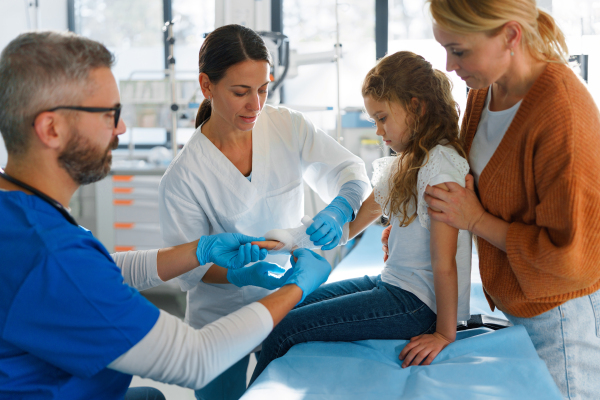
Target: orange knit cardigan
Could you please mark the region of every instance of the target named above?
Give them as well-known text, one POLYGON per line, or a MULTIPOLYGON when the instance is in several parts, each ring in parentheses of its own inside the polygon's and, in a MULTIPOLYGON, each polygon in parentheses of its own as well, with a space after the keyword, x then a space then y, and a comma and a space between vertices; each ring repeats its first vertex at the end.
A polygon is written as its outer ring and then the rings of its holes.
MULTIPOLYGON (((507 239, 507 252, 500 250, 481 238, 477 240, 481 276, 485 293, 492 310, 496 307, 517 317, 533 317, 558 306, 569 300, 592 293, 600 288, 600 113, 586 87, 566 65, 550 63, 527 93, 503 139, 480 176, 478 190, 480 201, 487 212, 510 223, 507 239)), ((485 102, 488 89, 470 91, 461 130, 467 154, 473 141, 485 102)))

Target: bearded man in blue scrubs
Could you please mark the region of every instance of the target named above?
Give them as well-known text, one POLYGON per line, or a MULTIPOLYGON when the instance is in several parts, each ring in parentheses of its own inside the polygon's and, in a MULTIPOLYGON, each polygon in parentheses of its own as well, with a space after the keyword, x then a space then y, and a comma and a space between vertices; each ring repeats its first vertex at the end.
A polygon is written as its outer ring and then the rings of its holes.
POLYGON ((104 178, 110 170, 111 154, 126 126, 120 119, 119 92, 110 68, 113 62, 113 55, 100 43, 71 34, 34 32, 19 35, 0 54, 0 128, 9 156, 5 172, 0 170, 0 364, 0 399, 131 399, 135 394, 127 391, 132 374, 196 389, 201 388, 260 344, 290 309, 326 280, 331 268, 325 260, 306 249, 294 250, 291 269, 284 274, 279 266, 261 261, 267 254, 249 242, 259 239, 238 234, 222 234, 202 237, 197 241, 165 249, 111 254, 88 231, 77 225, 67 207, 78 186, 104 178), (149 288, 195 268, 207 261, 226 267, 239 284, 282 289, 264 298, 197 330, 153 306, 132 287, 149 288))

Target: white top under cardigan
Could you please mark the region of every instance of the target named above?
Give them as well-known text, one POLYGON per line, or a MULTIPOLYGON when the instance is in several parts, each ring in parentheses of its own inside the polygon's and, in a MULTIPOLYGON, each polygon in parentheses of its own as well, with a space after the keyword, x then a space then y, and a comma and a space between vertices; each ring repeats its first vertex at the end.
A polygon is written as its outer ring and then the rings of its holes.
MULTIPOLYGON (((464 187, 469 168, 467 161, 451 146, 438 145, 430 151, 429 160, 420 169, 418 175, 418 195, 417 218, 406 227, 400 227, 398 218, 395 214, 390 217, 392 227, 388 241, 389 256, 381 275, 384 282, 401 288, 414 294, 433 311, 437 313, 430 249, 430 221, 424 197, 424 192, 427 185, 433 186, 445 182, 455 182, 464 187)), ((458 236, 456 260, 458 281, 458 303, 457 322, 469 320, 470 314, 471 235, 468 231, 460 230, 458 236)), ((390 179, 398 167, 397 157, 385 157, 374 162, 373 184, 375 201, 380 204, 385 215, 389 215, 389 209, 383 207, 389 192, 390 179)))
POLYGON ((489 88, 479 124, 471 146, 469 157, 469 161, 476 185, 478 185, 479 178, 485 167, 495 152, 498 147, 516 114, 522 101, 520 101, 509 109, 495 112, 489 110, 489 104, 491 100, 492 91, 492 87, 489 88))
MULTIPOLYGON (((204 386, 258 346, 266 338, 273 328, 273 321, 270 313, 262 304, 254 302, 197 330, 191 327, 172 315, 162 311, 155 325, 145 337, 128 351, 111 363, 108 368, 121 372, 166 383, 197 389, 204 386)), ((117 265, 121 268, 125 283, 140 290, 156 286, 162 282, 157 273, 157 250, 118 253, 111 255, 117 265)))

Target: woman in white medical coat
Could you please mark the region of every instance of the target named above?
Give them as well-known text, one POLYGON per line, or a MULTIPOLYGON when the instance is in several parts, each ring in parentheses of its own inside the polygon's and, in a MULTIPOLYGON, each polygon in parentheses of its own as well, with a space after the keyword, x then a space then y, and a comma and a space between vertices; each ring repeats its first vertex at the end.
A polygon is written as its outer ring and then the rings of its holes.
MULTIPOLYGON (((328 249, 335 247, 340 239, 343 225, 353 218, 361 203, 369 194, 370 186, 363 162, 322 131, 317 129, 300 113, 285 108, 265 105, 270 75, 271 57, 263 41, 253 30, 237 25, 229 25, 217 29, 207 36, 200 51, 200 86, 205 97, 196 120, 197 130, 181 152, 170 165, 160 184, 160 215, 162 235, 166 245, 175 245, 192 241, 200 236, 228 232, 260 236, 272 229, 284 229, 298 227, 304 214, 304 183, 309 184, 329 206, 313 218, 315 222, 307 231, 314 243, 328 249)), ((178 278, 180 286, 187 294, 186 320, 192 327, 199 328, 268 294, 272 288, 248 286, 228 280, 226 268, 208 263, 178 278)), ((245 389, 248 356, 195 395, 200 399, 239 398, 245 389)), ((285 266, 289 261, 289 256, 268 255, 266 260, 285 266)))

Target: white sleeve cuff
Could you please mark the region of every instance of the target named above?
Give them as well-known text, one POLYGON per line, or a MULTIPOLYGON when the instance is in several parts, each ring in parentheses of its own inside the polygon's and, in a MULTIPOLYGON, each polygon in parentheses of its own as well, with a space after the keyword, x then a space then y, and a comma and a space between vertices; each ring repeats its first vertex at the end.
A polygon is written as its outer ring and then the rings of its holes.
POLYGON ((196 287, 213 263, 208 263, 197 267, 188 272, 177 277, 175 280, 179 285, 182 291, 186 292, 196 287))
POLYGON ((252 311, 256 313, 257 317, 261 320, 262 327, 268 328, 269 334, 273 327, 273 320, 271 314, 266 307, 262 304, 258 302, 255 302, 250 304, 245 307, 252 311))
POLYGON ((157 259, 158 249, 153 250, 141 251, 134 251, 115 253, 111 255, 113 259, 122 272, 125 283, 141 291, 147 289, 158 286, 164 282, 159 278, 157 270, 157 259))

